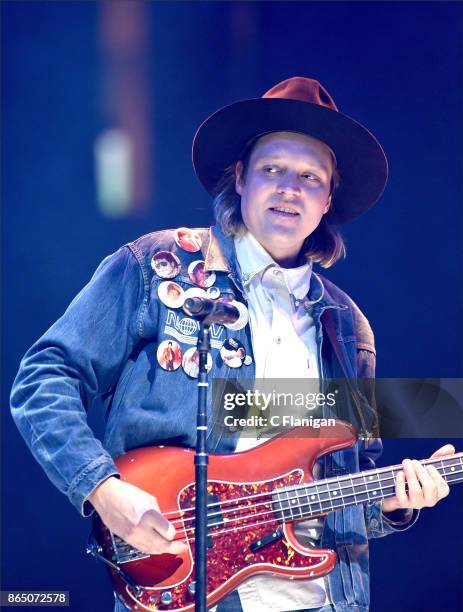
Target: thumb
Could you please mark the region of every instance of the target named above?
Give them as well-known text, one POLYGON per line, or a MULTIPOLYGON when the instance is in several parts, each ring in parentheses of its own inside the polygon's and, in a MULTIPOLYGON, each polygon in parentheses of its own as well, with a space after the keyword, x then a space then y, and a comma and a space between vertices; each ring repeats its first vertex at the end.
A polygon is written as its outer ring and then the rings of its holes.
POLYGON ((446 444, 431 455, 431 458, 454 454, 455 452, 455 447, 451 444, 446 444))

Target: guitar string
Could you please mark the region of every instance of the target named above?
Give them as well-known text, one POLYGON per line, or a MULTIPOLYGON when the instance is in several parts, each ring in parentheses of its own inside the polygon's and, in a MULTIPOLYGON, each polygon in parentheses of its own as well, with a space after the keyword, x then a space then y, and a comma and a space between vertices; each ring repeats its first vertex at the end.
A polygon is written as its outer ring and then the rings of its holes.
MULTIPOLYGON (((265 524, 278 522, 277 517, 263 521, 259 521, 256 523, 250 523, 220 530, 213 533, 207 534, 211 537, 232 533, 245 529, 249 529, 253 527, 258 527, 265 524)), ((194 532, 195 531, 194 527, 185 529, 178 530, 178 537, 174 537, 172 541, 183 541, 191 543, 195 542, 195 537, 190 538, 186 535, 188 531, 194 532), (182 531, 186 537, 182 536, 182 531)), ((324 512, 320 507, 320 511, 305 517, 297 517, 300 518, 312 518, 326 514, 328 512, 335 511, 346 506, 343 504, 339 505, 331 504, 331 508, 327 508, 324 512)), ((448 477, 463 474, 463 469, 447 475, 448 477)), ((384 487, 383 492, 387 489, 391 489, 392 495, 394 491, 394 484, 384 487)), ((454 483, 462 481, 462 478, 453 478, 449 483, 454 483)), ((360 505, 367 501, 372 501, 367 499, 351 505, 360 505)), ((219 525, 222 523, 217 523, 215 524, 208 525, 208 528, 219 525)), ((283 519, 285 518, 283 509, 276 511, 282 513, 283 519)), ((253 514, 246 518, 254 518, 258 515, 253 514)), ((309 506, 309 510, 311 503, 306 503, 302 506, 309 506)), ((290 522, 297 519, 295 517, 291 517, 290 522)), ((275 513, 275 510, 269 510, 269 512, 275 513)), ((365 492, 368 496, 369 491, 364 491, 365 492)), ((138 550, 133 547, 130 547, 134 550, 138 550)), ((268 512, 264 512, 263 514, 268 514, 268 512)), ((243 518, 238 520, 244 520, 243 518)))
MULTIPOLYGON (((229 533, 234 533, 241 530, 260 526, 265 524, 279 522, 277 518, 273 518, 265 521, 260 521, 256 523, 247 524, 230 528, 219 530, 213 533, 207 534, 212 537, 229 533)), ((300 518, 300 519, 307 518, 312 518, 326 514, 328 512, 335 511, 343 508, 346 505, 342 504, 338 506, 336 505, 324 511, 313 514, 307 517, 292 517, 287 521, 282 521, 283 523, 287 522, 291 522, 300 518)), ((183 537, 178 538, 174 538, 174 540, 180 540, 190 542, 194 542, 196 538, 183 537)), ((358 501, 358 504, 351 504, 354 505, 359 505, 367 501, 372 501, 370 500, 358 501)), ((190 531, 194 531, 194 527, 187 530, 190 531)), ((393 492, 393 486, 389 485, 393 492)), ((208 527, 214 526, 213 524, 208 527)), ((215 525, 221 524, 219 523, 215 525)))
MULTIPOLYGON (((227 528, 210 533, 208 533, 208 536, 213 537, 230 533, 235 533, 238 531, 271 523, 279 522, 278 518, 275 515, 273 518, 265 520, 261 520, 255 523, 249 523, 243 524, 229 528, 227 522, 227 528)), ((177 529, 177 533, 172 541, 180 541, 192 543, 195 541, 196 537, 189 537, 188 532, 195 533, 195 527, 185 528, 177 529)), ((274 509, 269 508, 268 512, 253 514, 246 517, 238 517, 229 522, 241 522, 247 519, 254 519, 259 516, 278 513, 280 511, 284 520, 284 509, 275 511, 274 509)), ((303 518, 311 518, 327 513, 325 512, 318 512, 303 518)), ((344 507, 343 505, 334 507, 331 503, 332 508, 327 511, 332 511, 344 507)), ((220 523, 213 523, 207 526, 209 528, 222 524, 220 523)), ((394 485, 388 485, 392 492, 394 489, 394 485)), ((313 504, 306 503, 301 505, 307 505, 309 506, 313 504)), ((134 550, 138 550, 135 547, 130 547, 134 550)), ((367 500, 357 502, 360 504, 367 500)), ((265 503, 272 503, 270 501, 265 503)))
MULTIPOLYGON (((267 520, 262 520, 255 523, 248 523, 244 525, 240 525, 230 528, 219 530, 212 533, 208 533, 208 536, 213 537, 229 533, 235 533, 241 530, 259 526, 270 523, 281 523, 277 517, 272 518, 267 520)), ((196 538, 187 536, 187 532, 194 532, 196 528, 192 527, 193 528, 181 529, 177 533, 180 537, 174 537, 172 541, 180 541, 192 543, 194 542, 196 538), (182 531, 187 537, 181 535, 182 531)), ((312 515, 303 518, 313 518, 344 507, 344 505, 334 506, 327 511, 315 513, 312 515)), ((287 521, 281 521, 282 523, 291 522, 296 518, 292 518, 287 521)), ((208 526, 208 528, 219 525, 221 523, 216 523, 208 526)), ((267 512, 262 514, 275 513, 274 509, 267 512)), ((254 518, 259 515, 251 515, 247 518, 254 518)), ((364 502, 360 500, 356 505, 362 504, 364 502)), ((389 486, 393 491, 393 486, 389 486)), ((276 511, 281 513, 281 510, 276 511)))
MULTIPOLYGON (((265 524, 278 522, 278 524, 292 522, 297 519, 293 518, 289 518, 280 522, 278 518, 274 517, 274 518, 253 523, 249 523, 244 525, 239 525, 232 528, 223 529, 212 533, 208 533, 208 536, 213 537, 230 533, 236 533, 236 532, 244 529, 248 529, 252 527, 259 527, 265 524)), ((195 541, 196 537, 186 537, 174 538, 173 541, 182 541, 191 543, 195 541)), ((326 511, 324 512, 320 512, 304 518, 308 519, 317 517, 327 513, 326 511)), ((338 510, 344 507, 343 505, 337 507, 333 507, 329 512, 338 510)), ((190 528, 185 531, 190 531, 194 532, 194 528, 190 528)), ((359 502, 360 503, 355 505, 358 505, 364 502, 359 502)))
MULTIPOLYGON (((382 489, 382 483, 384 483, 392 478, 395 480, 395 472, 400 471, 403 466, 394 466, 394 468, 388 468, 384 471, 392 474, 386 478, 368 481, 364 478, 363 473, 354 474, 345 487, 339 486, 332 491, 329 488, 325 491, 316 491, 320 486, 317 481, 309 483, 304 483, 293 486, 278 487, 270 491, 265 492, 234 499, 230 499, 208 505, 206 509, 219 508, 218 512, 208 512, 208 518, 220 515, 239 512, 239 511, 257 507, 271 502, 263 501, 259 503, 249 504, 249 503, 239 506, 235 506, 228 509, 223 507, 235 504, 240 501, 247 501, 258 498, 268 498, 277 494, 279 495, 283 493, 287 495, 289 499, 277 499, 271 503, 277 503, 288 502, 297 499, 297 500, 314 495, 319 496, 324 493, 341 492, 341 500, 343 495, 342 491, 349 490, 370 485, 377 485, 374 489, 382 489), (353 483, 355 478, 362 479, 362 482, 353 483), (303 495, 299 496, 297 492, 303 490, 303 495), (289 497, 292 493, 296 493, 296 496, 289 497)), ((187 517, 183 516, 177 511, 178 518, 171 519, 172 524, 190 521, 194 521, 194 517, 187 517)), ((330 479, 330 483, 342 484, 348 479, 344 476, 342 482, 341 479, 330 479)), ((183 513, 194 511, 194 507, 182 510, 183 513)), ((450 476, 460 472, 455 471, 443 476, 450 476)), ((172 515, 174 512, 163 514, 163 516, 172 515)), ((348 493, 348 496, 355 495, 355 493, 348 493)))
MULTIPOLYGON (((292 514, 287 520, 292 520, 308 518, 312 517, 346 507, 346 504, 342 503, 338 505, 332 502, 341 499, 336 497, 336 500, 326 500, 309 502, 307 501, 297 506, 289 506, 285 508, 276 509, 269 509, 268 511, 228 520, 227 522, 227 529, 209 535, 218 535, 249 527, 253 525, 248 524, 228 528, 230 522, 241 522, 248 519, 255 519, 256 517, 266 515, 270 513, 278 514, 281 513, 284 519, 286 514, 292 514), (309 514, 305 516, 294 517, 292 510, 302 512, 302 507, 309 507, 309 514), (320 504, 320 510, 312 511, 311 505, 320 504), (330 502, 326 509, 322 508, 321 503, 330 502)), ((385 495, 374 497, 371 500, 369 495, 370 491, 364 491, 368 498, 363 500, 355 500, 354 493, 346 497, 354 497, 355 503, 349 505, 357 505, 366 502, 378 500, 386 497, 393 496, 395 487, 393 483, 382 488, 382 493, 390 489, 385 495)), ((178 534, 192 532, 196 531, 194 527, 180 528, 178 534)), ((253 526, 279 520, 276 517, 267 521, 261 521, 253 526)), ((207 528, 223 525, 222 521, 217 523, 211 523, 207 528)), ((187 538, 181 537, 179 538, 174 538, 174 540, 184 540, 187 538)))
MULTIPOLYGON (((387 472, 393 472, 403 470, 402 464, 390 466, 380 468, 370 471, 370 470, 353 473, 337 477, 328 478, 321 481, 313 481, 309 483, 302 483, 294 485, 288 485, 265 492, 254 494, 220 502, 215 502, 207 505, 207 509, 216 507, 221 508, 225 505, 239 501, 244 501, 270 495, 280 490, 284 492, 292 492, 301 489, 306 489, 309 487, 318 487, 335 483, 341 483, 350 480, 363 480, 363 482, 355 483, 355 486, 365 486, 365 477, 383 474, 387 472)), ((442 470, 444 477, 455 473, 455 471, 445 475, 445 470, 455 466, 449 463, 450 457, 445 459, 434 458, 420 461, 421 465, 431 465, 443 461, 447 461, 448 465, 437 468, 438 470, 442 470)), ((194 506, 180 510, 171 511, 163 514, 164 517, 176 515, 181 519, 183 513, 195 510, 194 506)), ((463 467, 463 452, 451 455, 451 459, 460 459, 460 463, 463 467)), ((232 483, 238 486, 246 486, 246 483, 232 483)), ((344 488, 350 488, 352 485, 344 488)))
MULTIPOLYGON (((320 499, 320 494, 316 494, 319 500, 308 501, 309 495, 306 493, 301 496, 296 496, 283 500, 279 499, 275 500, 270 499, 254 504, 248 504, 244 506, 239 506, 222 512, 212 513, 208 513, 208 519, 215 516, 223 516, 232 513, 239 513, 240 511, 253 509, 263 505, 279 503, 281 507, 278 511, 288 510, 295 508, 301 507, 300 501, 298 506, 291 506, 289 502, 297 501, 306 499, 307 501, 303 501, 302 506, 309 506, 317 504, 325 504, 333 507, 333 500, 338 499, 343 500, 348 497, 352 497, 356 500, 356 497, 366 493, 369 498, 372 492, 378 490, 384 493, 385 489, 392 487, 394 489, 395 485, 395 478, 392 476, 394 484, 384 484, 384 486, 358 491, 354 491, 355 487, 344 487, 343 489, 351 491, 346 494, 341 493, 340 497, 329 497, 326 499, 320 499), (282 503, 287 503, 286 507, 282 507, 282 503)), ((194 522, 194 516, 171 521, 173 525, 179 523, 178 527, 183 531, 185 522, 194 522)), ((232 518, 228 518, 228 522, 237 522, 261 515, 253 513, 252 515, 244 516, 236 516, 232 518)), ((268 498, 280 491, 276 488, 273 492, 266 494, 268 498)), ((372 499, 381 499, 384 495, 376 497, 371 495, 372 499)), ((448 476, 454 476, 462 472, 453 472, 448 476)), ((458 482, 459 479, 452 479, 449 483, 458 482)), ((335 491, 329 491, 329 490, 322 493, 329 494, 335 491)), ((209 526, 214 526, 221 523, 216 523, 209 526)), ((387 480, 392 478, 383 479, 383 483, 387 480)), ((336 489, 336 493, 342 489, 336 489)), ((230 503, 228 499, 225 503, 230 503)), ((369 499, 362 501, 371 501, 369 499)), ((331 509, 328 506, 327 510, 331 509)), ((266 514, 266 512, 260 514, 266 514)))
MULTIPOLYGON (((288 489, 281 487, 267 492, 263 494, 259 494, 267 498, 266 500, 251 504, 247 504, 226 509, 222 511, 214 512, 208 512, 207 515, 208 518, 219 516, 227 515, 245 510, 253 509, 267 504, 288 503, 293 500, 297 500, 314 495, 318 495, 319 499, 318 504, 328 500, 320 500, 320 495, 322 494, 333 493, 329 490, 313 494, 306 493, 301 496, 289 497, 286 499, 271 499, 276 494, 284 493, 289 494, 293 492, 293 489, 288 489)), ((195 517, 193 516, 170 520, 175 527, 176 523, 184 524, 188 522, 194 522, 195 517)), ((243 520, 250 517, 254 517, 259 515, 254 514, 247 517, 238 517, 235 519, 227 519, 228 521, 237 520, 243 520)), ((234 500, 226 500, 223 505, 229 505, 234 500)), ((339 491, 343 489, 352 489, 352 487, 344 487, 335 490, 339 491)), ((362 491, 357 493, 359 494, 364 493, 368 491, 362 491)), ((306 489, 310 489, 310 482, 309 485, 306 489)), ((248 499, 256 496, 251 495, 248 499)), ((355 492, 349 495, 355 495, 355 492)), ((311 503, 317 503, 315 500, 311 503)), ((342 498, 342 493, 340 497, 342 498)), ((239 498, 243 499, 247 498, 239 498)))

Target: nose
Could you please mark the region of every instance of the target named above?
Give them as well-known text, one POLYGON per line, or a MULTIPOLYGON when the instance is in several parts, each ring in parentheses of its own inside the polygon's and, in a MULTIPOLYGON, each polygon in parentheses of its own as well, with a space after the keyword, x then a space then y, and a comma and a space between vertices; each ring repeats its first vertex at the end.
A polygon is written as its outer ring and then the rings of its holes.
POLYGON ((289 172, 285 172, 277 186, 277 192, 282 195, 299 195, 301 191, 297 175, 289 172))

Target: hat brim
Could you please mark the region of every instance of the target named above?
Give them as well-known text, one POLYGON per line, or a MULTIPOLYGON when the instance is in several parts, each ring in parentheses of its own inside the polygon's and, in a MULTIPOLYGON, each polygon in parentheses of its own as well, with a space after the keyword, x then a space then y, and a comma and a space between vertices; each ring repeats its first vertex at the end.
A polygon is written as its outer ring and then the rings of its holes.
POLYGON ((194 137, 192 151, 193 166, 199 180, 209 194, 216 195, 216 187, 226 168, 238 160, 248 142, 261 134, 279 131, 287 131, 304 133, 327 144, 335 153, 341 182, 333 197, 333 219, 339 224, 360 216, 373 205, 381 195, 387 182, 388 168, 386 156, 377 139, 363 126, 346 115, 322 106, 297 100, 277 98, 258 98, 236 102, 216 111, 201 124, 194 137))

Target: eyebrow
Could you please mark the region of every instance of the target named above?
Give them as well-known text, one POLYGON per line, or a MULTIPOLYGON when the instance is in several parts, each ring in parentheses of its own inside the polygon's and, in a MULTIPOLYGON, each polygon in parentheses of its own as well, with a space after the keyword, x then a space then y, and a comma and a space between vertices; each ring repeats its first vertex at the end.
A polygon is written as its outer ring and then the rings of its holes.
MULTIPOLYGON (((268 154, 270 155, 265 155, 261 157, 258 161, 258 163, 269 161, 280 161, 286 157, 275 154, 268 154)), ((329 173, 329 168, 323 164, 313 160, 304 162, 308 165, 329 173)))

